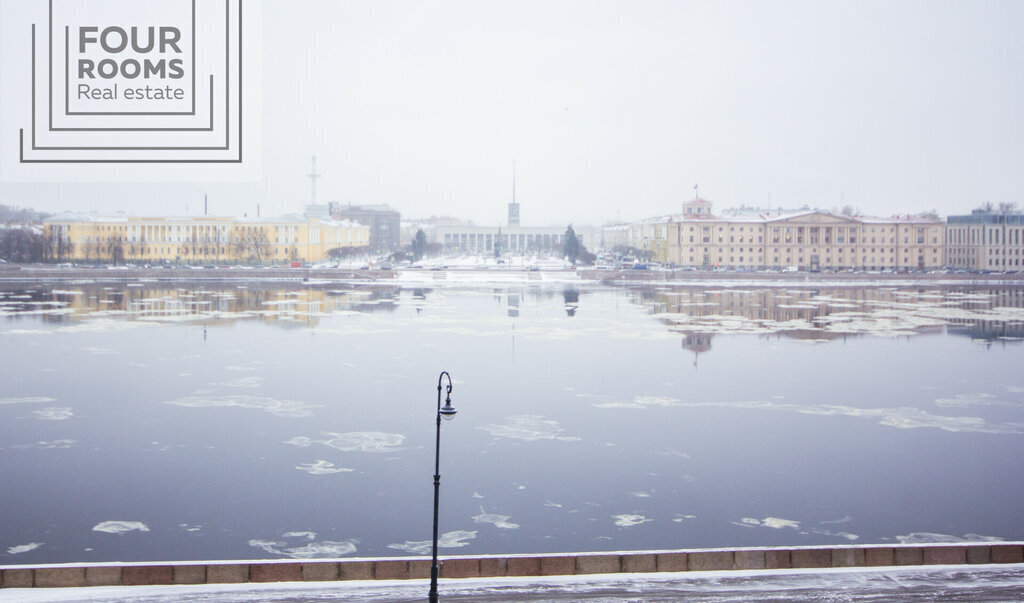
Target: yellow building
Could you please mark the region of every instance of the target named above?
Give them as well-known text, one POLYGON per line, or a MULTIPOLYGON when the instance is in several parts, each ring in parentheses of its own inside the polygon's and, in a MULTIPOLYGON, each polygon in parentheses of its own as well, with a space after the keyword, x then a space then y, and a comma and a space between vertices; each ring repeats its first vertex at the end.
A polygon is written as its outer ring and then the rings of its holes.
POLYGON ((723 268, 752 270, 797 268, 801 270, 840 269, 885 270, 918 270, 939 268, 943 265, 944 225, 941 219, 905 216, 885 218, 837 215, 819 210, 779 215, 759 214, 730 217, 717 217, 707 213, 676 216, 667 223, 666 260, 677 265, 705 269, 723 268))
POLYGON ((222 217, 141 217, 125 216, 103 217, 81 214, 63 214, 46 219, 44 223, 45 233, 51 245, 52 257, 59 261, 177 263, 195 264, 244 263, 318 262, 328 259, 330 250, 337 248, 366 247, 369 243, 369 228, 355 222, 293 216, 274 219, 257 219, 222 217))

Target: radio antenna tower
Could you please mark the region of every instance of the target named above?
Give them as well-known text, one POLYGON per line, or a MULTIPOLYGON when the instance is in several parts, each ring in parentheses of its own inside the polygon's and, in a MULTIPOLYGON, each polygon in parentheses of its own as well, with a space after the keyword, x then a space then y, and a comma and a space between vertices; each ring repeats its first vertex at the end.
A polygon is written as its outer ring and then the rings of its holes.
POLYGON ((311 204, 314 205, 316 204, 316 183, 317 179, 321 177, 321 174, 317 173, 316 168, 316 157, 314 154, 312 157, 312 168, 311 173, 306 176, 311 179, 311 204))

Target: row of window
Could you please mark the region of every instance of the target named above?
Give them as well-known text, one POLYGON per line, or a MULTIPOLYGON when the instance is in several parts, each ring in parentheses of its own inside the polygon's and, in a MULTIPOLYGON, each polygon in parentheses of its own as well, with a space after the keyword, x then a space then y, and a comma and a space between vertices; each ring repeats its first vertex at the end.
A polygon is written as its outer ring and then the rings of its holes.
MULTIPOLYGON (((884 248, 878 248, 871 247, 869 253, 876 253, 876 248, 879 252, 884 253, 884 248)), ((806 253, 817 254, 819 249, 815 249, 808 250, 798 250, 806 253)), ((842 256, 844 249, 839 248, 834 251, 842 256)), ((902 248, 905 255, 912 251, 908 248, 902 248)), ((736 247, 729 247, 729 253, 736 252, 736 247)), ((932 248, 932 254, 938 254, 938 248, 932 248)), ((827 254, 833 251, 830 249, 825 249, 821 252, 827 254)), ((896 253, 895 248, 889 248, 889 253, 896 253)), ((696 247, 690 247, 689 250, 691 253, 695 252, 696 247)), ((793 249, 787 248, 785 253, 793 253, 793 249)), ((722 253, 725 248, 717 248, 718 253, 722 253)), ((854 255, 857 251, 855 248, 849 251, 854 255)), ((754 252, 754 248, 748 248, 748 252, 754 252)), ((774 248, 774 252, 778 253, 780 248, 774 248)), ((758 248, 757 252, 763 252, 763 248, 758 248)), ((742 252, 742 247, 738 250, 742 252)), ((862 248, 863 251, 868 248, 862 248)), ((923 250, 918 251, 923 253, 923 250)))
MULTIPOLYGON (((725 256, 717 256, 717 265, 723 265, 748 264, 752 266, 761 265, 763 256, 756 256, 756 262, 754 256, 728 256, 728 263, 725 262, 725 256)), ((784 266, 793 265, 802 266, 807 265, 804 257, 798 257, 794 264, 792 256, 786 257, 784 262, 780 262, 781 256, 773 256, 772 266, 784 266)), ((873 266, 882 266, 877 262, 886 260, 875 256, 863 256, 861 265, 865 266, 869 265, 869 259, 873 266)), ((811 260, 811 263, 828 266, 834 265, 829 257, 823 262, 811 260)), ((918 256, 917 261, 919 265, 923 265, 925 261, 924 256, 918 256)), ((703 260, 705 265, 710 265, 711 257, 705 256, 703 260)), ((695 256, 689 256, 689 265, 695 265, 695 256)), ((895 258, 889 257, 889 266, 895 266, 895 258)), ((836 258, 840 265, 845 265, 843 258, 836 258)), ((850 259, 855 262, 855 257, 850 259)))

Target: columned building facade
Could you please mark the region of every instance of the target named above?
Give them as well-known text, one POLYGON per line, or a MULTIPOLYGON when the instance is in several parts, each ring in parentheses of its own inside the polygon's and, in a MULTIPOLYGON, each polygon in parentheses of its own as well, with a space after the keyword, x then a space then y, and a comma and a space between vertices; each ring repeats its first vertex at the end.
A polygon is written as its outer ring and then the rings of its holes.
POLYGON ((944 225, 940 219, 915 217, 872 218, 837 215, 819 211, 776 216, 765 215, 722 218, 711 216, 682 216, 669 222, 666 261, 680 266, 708 269, 722 268, 751 270, 796 268, 802 270, 846 269, 879 270, 889 269, 916 270, 934 269, 943 266, 944 225))
POLYGON ((83 214, 61 214, 44 220, 44 232, 50 242, 53 257, 59 261, 180 263, 191 264, 250 262, 261 264, 296 261, 315 262, 328 259, 333 248, 368 247, 370 232, 368 227, 349 221, 289 216, 274 219, 217 217, 148 217, 120 216, 106 217, 83 214))

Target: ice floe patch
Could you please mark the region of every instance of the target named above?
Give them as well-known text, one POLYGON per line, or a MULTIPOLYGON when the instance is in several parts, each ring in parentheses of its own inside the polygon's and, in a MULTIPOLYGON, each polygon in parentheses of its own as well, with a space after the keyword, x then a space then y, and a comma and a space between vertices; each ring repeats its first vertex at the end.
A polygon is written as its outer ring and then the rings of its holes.
MULTIPOLYGON (((63 326, 56 330, 62 333, 85 333, 118 332, 132 330, 137 328, 149 326, 147 323, 140 321, 116 320, 108 318, 92 318, 73 325, 63 326)), ((124 312, 111 311, 106 314, 124 314, 124 312)))
POLYGON ((0 406, 4 405, 27 404, 48 403, 57 401, 55 398, 38 396, 32 396, 28 397, 20 397, 0 398, 0 406))
POLYGON ((633 492, 630 492, 631 496, 639 498, 650 498, 651 496, 650 492, 644 491, 637 491, 633 492))
POLYGON ((280 400, 268 397, 245 395, 229 395, 227 396, 191 396, 165 402, 167 404, 185 407, 198 408, 226 408, 233 407, 259 410, 281 417, 295 418, 313 416, 312 409, 321 406, 299 401, 287 400, 280 400))
POLYGON ((763 519, 744 517, 738 522, 730 522, 736 525, 747 527, 766 527, 776 529, 790 528, 800 530, 800 522, 791 520, 773 517, 767 517, 763 519))
POLYGON ((356 552, 356 545, 359 541, 355 539, 336 541, 315 541, 316 533, 305 531, 290 531, 282 534, 281 538, 304 541, 306 543, 299 546, 290 546, 288 541, 253 539, 248 542, 250 546, 262 549, 270 554, 299 559, 326 558, 338 557, 356 552))
MULTIPOLYGON (((438 538, 438 548, 457 548, 469 545, 468 541, 474 539, 477 533, 476 531, 459 530, 445 533, 438 538)), ((411 554, 422 555, 431 553, 432 549, 432 540, 425 541, 407 541, 401 544, 389 544, 387 548, 401 550, 411 554)))
POLYGON ((69 419, 74 416, 74 414, 71 407, 49 407, 41 410, 33 411, 32 413, 35 418, 39 420, 56 421, 69 419))
POLYGON ((218 384, 223 387, 240 388, 257 388, 261 387, 266 378, 255 376, 250 376, 246 377, 242 377, 226 381, 218 384))
POLYGON ((315 439, 305 436, 295 436, 284 443, 299 447, 309 447, 314 444, 321 444, 341 451, 348 452, 388 453, 403 450, 401 446, 405 440, 405 436, 401 434, 372 431, 372 432, 323 433, 326 439, 315 439))
POLYGON ((191 525, 186 523, 182 523, 177 526, 187 532, 197 532, 202 530, 202 525, 191 525))
POLYGON ((115 534, 136 531, 149 532, 149 528, 143 523, 135 521, 105 521, 98 524, 91 529, 94 531, 115 534))
POLYGON ((1014 406, 1016 405, 998 400, 994 395, 986 393, 957 394, 951 398, 940 398, 935 400, 935 404, 940 407, 947 408, 964 408, 980 406, 1014 406))
POLYGON ((323 475, 346 472, 352 472, 354 469, 337 466, 330 462, 325 460, 318 460, 312 463, 302 463, 295 467, 296 469, 307 472, 312 475, 323 475))
POLYGON ((478 426, 477 428, 489 432, 492 436, 531 441, 546 439, 553 439, 563 441, 580 441, 578 437, 559 435, 564 431, 557 421, 536 415, 518 415, 507 417, 505 425, 490 424, 478 426))
POLYGON ((70 448, 78 442, 76 440, 68 439, 60 439, 62 440, 44 441, 40 441, 33 444, 22 444, 10 446, 10 449, 30 449, 34 448, 39 449, 65 449, 70 448))
POLYGON ((21 554, 35 550, 44 545, 44 543, 33 542, 24 545, 20 545, 14 546, 7 548, 7 553, 13 555, 21 554))
POLYGON ((860 537, 859 535, 847 532, 836 532, 834 533, 825 531, 815 530, 811 530, 812 532, 826 535, 839 537, 851 541, 857 541, 860 537))
POLYGON ((660 406, 664 407, 675 406, 680 406, 680 401, 676 399, 662 396, 635 396, 632 401, 624 402, 612 402, 596 403, 592 406, 599 408, 616 408, 639 409, 645 409, 654 406, 660 406))
POLYGON ((842 405, 804 405, 763 401, 724 401, 722 402, 681 402, 679 406, 692 407, 709 407, 764 410, 777 410, 824 416, 843 416, 875 420, 882 425, 901 429, 924 428, 933 428, 953 432, 987 433, 992 434, 1024 434, 1024 423, 991 423, 979 417, 936 415, 920 409, 911 407, 875 408, 861 408, 842 405))
POLYGON ((634 514, 621 514, 612 516, 614 520, 614 524, 619 527, 631 527, 653 521, 653 519, 649 519, 642 515, 634 514))
POLYGON ((917 532, 906 535, 900 535, 895 538, 903 544, 949 543, 962 542, 997 542, 1005 540, 1000 537, 986 536, 970 533, 962 536, 958 536, 927 532, 917 532))
POLYGON ((482 506, 480 507, 481 513, 473 517, 475 523, 492 523, 495 527, 505 529, 517 529, 521 526, 515 523, 509 522, 510 516, 488 513, 487 513, 482 506))

